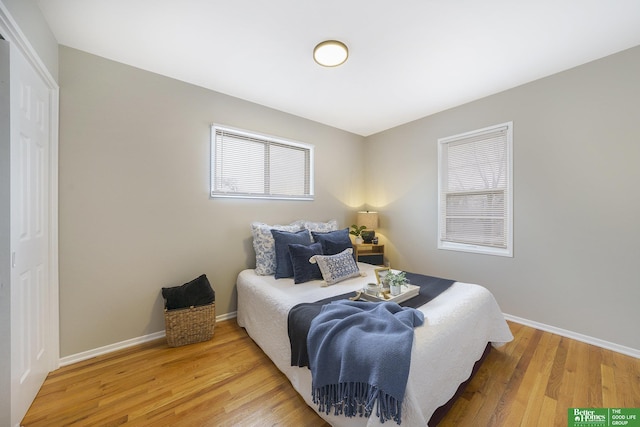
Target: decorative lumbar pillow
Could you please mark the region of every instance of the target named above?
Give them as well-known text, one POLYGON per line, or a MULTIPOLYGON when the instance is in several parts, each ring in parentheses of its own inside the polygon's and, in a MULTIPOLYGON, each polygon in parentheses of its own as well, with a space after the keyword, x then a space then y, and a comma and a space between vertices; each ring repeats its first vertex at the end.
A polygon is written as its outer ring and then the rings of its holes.
POLYGON ((256 265, 255 272, 259 275, 271 275, 275 273, 276 267, 275 242, 271 233, 271 229, 293 232, 300 231, 301 227, 297 224, 283 225, 269 225, 255 221, 251 226, 253 238, 253 245, 256 256, 256 265))
POLYGON ((169 310, 184 308, 194 306, 200 306, 210 304, 215 301, 215 293, 210 284, 205 274, 197 278, 180 286, 166 288, 162 288, 162 296, 166 301, 165 308, 169 310))
POLYGON ((311 245, 311 240, 307 230, 301 230, 295 233, 272 229, 271 232, 275 242, 276 264, 275 277, 276 279, 294 277, 292 263, 289 251, 289 244, 311 245))
POLYGON ((304 283, 313 280, 321 280, 323 277, 317 263, 311 263, 309 259, 315 255, 322 255, 322 248, 321 243, 317 242, 310 245, 289 244, 289 249, 293 270, 294 283, 297 284, 304 283))
POLYGON ((315 242, 320 242, 322 245, 324 255, 332 255, 340 253, 346 249, 353 247, 349 234, 349 228, 323 233, 311 231, 311 233, 315 242))
POLYGON ((310 258, 310 263, 317 263, 321 271, 323 278, 327 285, 331 285, 350 278, 361 275, 353 256, 353 250, 351 247, 336 255, 316 255, 310 258))

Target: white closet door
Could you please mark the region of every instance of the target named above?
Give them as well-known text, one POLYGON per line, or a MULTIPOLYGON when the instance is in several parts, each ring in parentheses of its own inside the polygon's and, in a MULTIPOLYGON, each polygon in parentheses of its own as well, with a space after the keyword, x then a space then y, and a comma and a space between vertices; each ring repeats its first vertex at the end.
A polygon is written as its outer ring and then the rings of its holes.
POLYGON ((48 373, 52 356, 47 333, 49 333, 51 287, 49 258, 50 254, 49 219, 50 215, 49 180, 50 143, 49 136, 49 92, 46 84, 13 45, 10 50, 11 172, 11 248, 12 252, 11 285, 11 426, 18 425, 32 402, 48 373))

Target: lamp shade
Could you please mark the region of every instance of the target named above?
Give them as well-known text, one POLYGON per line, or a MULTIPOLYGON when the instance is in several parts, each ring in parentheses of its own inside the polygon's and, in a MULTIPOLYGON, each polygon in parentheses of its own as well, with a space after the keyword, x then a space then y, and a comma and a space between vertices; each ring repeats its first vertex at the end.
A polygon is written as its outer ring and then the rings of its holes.
POLYGON ((378 212, 368 211, 362 211, 357 213, 357 225, 361 226, 365 226, 367 230, 375 230, 378 226, 378 212))

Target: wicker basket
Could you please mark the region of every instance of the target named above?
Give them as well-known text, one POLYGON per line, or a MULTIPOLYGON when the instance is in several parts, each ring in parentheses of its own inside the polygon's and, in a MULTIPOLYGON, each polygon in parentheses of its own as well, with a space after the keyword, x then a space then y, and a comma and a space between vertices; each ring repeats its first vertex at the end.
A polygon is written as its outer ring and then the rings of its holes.
POLYGON ((214 334, 215 320, 215 302, 212 304, 181 309, 170 310, 164 309, 167 344, 171 347, 176 347, 189 344, 210 340, 214 334))

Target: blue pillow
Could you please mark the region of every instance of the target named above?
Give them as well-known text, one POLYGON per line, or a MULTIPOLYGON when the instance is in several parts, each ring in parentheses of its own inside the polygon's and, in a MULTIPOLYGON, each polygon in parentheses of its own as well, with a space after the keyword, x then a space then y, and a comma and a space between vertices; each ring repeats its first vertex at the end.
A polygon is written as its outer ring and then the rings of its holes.
POLYGON ((351 240, 349 236, 349 228, 325 233, 314 232, 312 231, 311 233, 315 242, 319 242, 322 244, 323 254, 326 255, 333 255, 338 254, 349 248, 353 248, 351 240))
POLYGON ((294 283, 298 284, 314 280, 320 280, 323 278, 318 264, 314 264, 310 263, 309 259, 314 256, 323 254, 321 244, 317 242, 310 245, 289 244, 289 249, 293 270, 294 283))
POLYGON ((289 244, 301 244, 307 246, 311 244, 311 239, 308 230, 302 230, 298 232, 290 232, 271 229, 275 244, 276 265, 275 276, 276 279, 293 277, 293 268, 289 251, 289 244))

